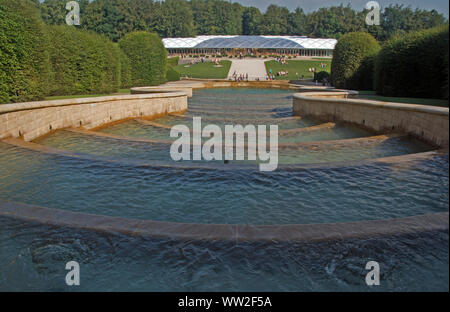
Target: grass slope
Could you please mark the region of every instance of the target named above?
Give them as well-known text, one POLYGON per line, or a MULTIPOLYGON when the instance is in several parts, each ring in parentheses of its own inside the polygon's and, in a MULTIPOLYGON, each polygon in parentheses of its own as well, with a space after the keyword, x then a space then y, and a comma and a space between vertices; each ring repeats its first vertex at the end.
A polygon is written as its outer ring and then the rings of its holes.
POLYGON ((324 71, 331 72, 331 59, 315 59, 313 60, 287 60, 287 64, 283 65, 281 63, 274 61, 269 61, 265 62, 266 70, 268 74, 270 69, 272 69, 272 73, 276 76, 276 72, 286 71, 290 72, 288 76, 280 77, 276 77, 277 80, 297 80, 296 73, 299 74, 298 78, 301 78, 302 75, 304 75, 305 79, 313 79, 313 73, 309 72, 309 68, 316 68, 317 72, 324 71), (325 68, 321 68, 320 65, 322 63, 328 64, 325 68))
POLYGON ((186 76, 190 78, 209 79, 227 79, 228 75, 231 65, 231 61, 224 60, 219 62, 222 67, 213 67, 216 65, 212 62, 202 63, 192 65, 182 65, 174 66, 173 69, 179 72, 182 77, 186 76), (185 66, 190 66, 186 68, 185 66))

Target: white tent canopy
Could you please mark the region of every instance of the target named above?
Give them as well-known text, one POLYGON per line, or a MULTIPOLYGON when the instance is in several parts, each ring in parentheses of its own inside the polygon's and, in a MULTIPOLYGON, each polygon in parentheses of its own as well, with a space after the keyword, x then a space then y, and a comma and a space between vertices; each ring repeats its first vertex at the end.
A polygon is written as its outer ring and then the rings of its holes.
POLYGON ((333 50, 338 40, 334 39, 309 38, 302 36, 200 36, 192 38, 171 38, 163 39, 163 43, 167 49, 235 49, 239 48, 250 49, 310 49, 333 50))

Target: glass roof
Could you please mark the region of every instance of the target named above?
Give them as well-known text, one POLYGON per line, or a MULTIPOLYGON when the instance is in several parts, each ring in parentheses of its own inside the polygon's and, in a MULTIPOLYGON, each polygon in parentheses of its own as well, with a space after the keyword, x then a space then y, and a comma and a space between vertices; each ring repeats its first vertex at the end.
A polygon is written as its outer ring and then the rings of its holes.
POLYGON ((310 38, 299 36, 200 36, 193 38, 172 38, 162 39, 166 48, 193 48, 206 49, 245 48, 268 49, 328 49, 332 50, 338 41, 334 39, 326 39, 310 38))

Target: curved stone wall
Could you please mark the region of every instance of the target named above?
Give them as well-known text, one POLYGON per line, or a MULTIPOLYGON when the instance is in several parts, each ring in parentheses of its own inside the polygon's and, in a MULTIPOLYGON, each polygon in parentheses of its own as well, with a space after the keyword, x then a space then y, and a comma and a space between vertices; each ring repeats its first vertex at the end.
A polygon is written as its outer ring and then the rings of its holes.
POLYGON ((29 141, 55 130, 70 127, 82 127, 86 129, 92 129, 110 123, 130 118, 143 117, 156 117, 172 113, 181 112, 187 110, 187 92, 169 92, 161 89, 159 93, 132 95, 127 95, 87 98, 21 103, 0 105, 0 139, 11 137, 15 138, 22 137, 25 141, 29 141))
MULTIPOLYGON (((180 239, 251 241, 296 241, 309 242, 413 233, 422 231, 447 230, 449 225, 448 213, 432 214, 399 219, 330 224, 264 226, 234 225, 190 224, 147 221, 87 214, 0 201, 0 215, 34 222, 99 231, 111 231, 125 234, 180 239)), ((226 81, 184 81, 180 83, 157 87, 133 88, 130 95, 36 102, 0 105, 0 139, 10 138, 3 142, 45 153, 53 153, 73 157, 83 156, 15 139, 20 137, 26 141, 30 141, 57 129, 82 127, 87 130, 97 128, 113 122, 140 117, 156 117, 187 110, 188 106, 187 98, 192 95, 192 89, 229 87, 256 87, 288 89, 302 91, 298 86, 283 82, 244 82, 238 83, 226 81)), ((321 126, 334 127, 333 121, 343 121, 357 124, 379 132, 406 132, 445 148, 448 147, 448 108, 442 108, 407 104, 387 103, 357 99, 351 99, 357 96, 357 92, 336 90, 332 92, 318 91, 295 94, 293 101, 294 115, 319 117, 329 123, 321 126)), ((430 152, 355 162, 350 164, 367 164, 372 162, 393 164, 428 159, 448 150, 430 152)), ((281 168, 285 170, 298 170, 351 165, 346 162, 342 164, 290 165, 281 168)), ((213 169, 229 169, 228 165, 213 169)))
POLYGON ((294 95, 293 105, 294 115, 304 116, 313 116, 328 121, 343 121, 357 124, 378 132, 387 132, 399 131, 413 135, 422 140, 437 146, 446 148, 449 144, 449 108, 420 105, 391 103, 359 99, 353 99, 359 94, 354 91, 348 91, 346 92, 309 92, 294 95))
POLYGON ((152 221, 87 214, 16 203, 0 202, 0 216, 18 219, 28 222, 37 222, 50 225, 104 232, 118 233, 127 235, 180 240, 196 240, 250 242, 312 242, 331 241, 358 238, 369 238, 377 236, 402 235, 419 232, 430 231, 448 230, 449 224, 449 212, 437 213, 397 219, 325 224, 280 225, 270 226, 200 224, 195 224, 152 221))

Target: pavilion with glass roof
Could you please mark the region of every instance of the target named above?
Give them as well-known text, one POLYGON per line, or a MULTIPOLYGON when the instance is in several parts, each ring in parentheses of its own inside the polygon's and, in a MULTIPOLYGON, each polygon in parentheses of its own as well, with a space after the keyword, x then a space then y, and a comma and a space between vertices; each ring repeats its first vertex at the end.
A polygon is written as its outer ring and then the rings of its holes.
POLYGON ((170 55, 181 54, 187 55, 192 54, 229 54, 235 52, 250 54, 275 54, 322 57, 331 57, 337 41, 336 39, 330 39, 310 38, 303 36, 200 36, 191 38, 171 38, 163 39, 163 42, 170 55))

